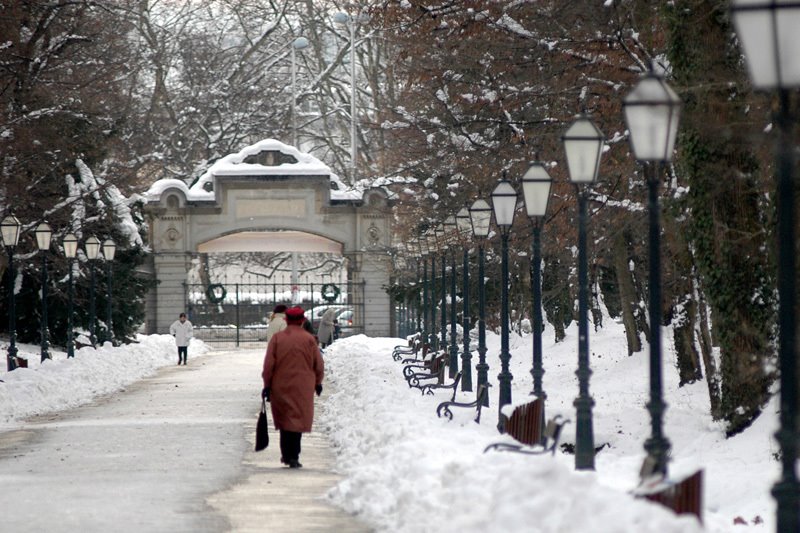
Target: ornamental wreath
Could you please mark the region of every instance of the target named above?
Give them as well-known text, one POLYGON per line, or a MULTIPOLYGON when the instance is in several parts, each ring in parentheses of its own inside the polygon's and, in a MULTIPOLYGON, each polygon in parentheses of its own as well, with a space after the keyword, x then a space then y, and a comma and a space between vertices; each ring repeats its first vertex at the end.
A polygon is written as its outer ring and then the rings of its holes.
POLYGON ((341 292, 339 288, 335 284, 327 283, 321 286, 321 295, 324 300, 329 303, 332 303, 337 300, 341 292))
POLYGON ((206 294, 207 297, 210 302, 215 304, 220 303, 226 298, 227 292, 223 285, 219 284, 211 284, 207 287, 206 294))

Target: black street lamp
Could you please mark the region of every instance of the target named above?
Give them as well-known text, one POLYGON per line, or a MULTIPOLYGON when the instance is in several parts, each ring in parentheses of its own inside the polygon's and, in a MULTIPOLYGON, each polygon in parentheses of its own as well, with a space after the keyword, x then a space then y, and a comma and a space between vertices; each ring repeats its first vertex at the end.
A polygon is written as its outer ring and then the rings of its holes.
POLYGON ((428 252, 431 259, 431 272, 430 287, 429 291, 430 295, 430 316, 431 320, 430 339, 430 349, 434 351, 438 351, 439 347, 438 328, 436 318, 436 255, 437 246, 434 231, 430 230, 426 235, 428 252))
POLYGON ((542 330, 543 326, 542 311, 541 272, 541 229, 549 200, 552 180, 543 164, 535 160, 522 178, 522 187, 527 214, 531 220, 533 228, 532 261, 532 294, 533 316, 533 348, 531 373, 533 380, 533 387, 532 394, 539 398, 544 403, 547 397, 542 384, 544 373, 542 355, 542 330))
MULTIPOLYGON (((472 205, 469 210, 472 233, 478 244, 478 290, 479 298, 478 321, 478 343, 479 363, 476 365, 478 388, 488 386, 488 374, 489 366, 486 362, 486 354, 485 301, 484 247, 490 228, 492 209, 484 199, 478 199, 472 205)), ((484 394, 484 406, 489 407, 489 394, 484 394)))
POLYGON ((113 330, 112 301, 112 263, 115 255, 116 245, 112 239, 107 239, 103 244, 103 255, 105 259, 107 267, 107 281, 108 285, 107 304, 107 339, 105 339, 113 345, 111 346, 116 346, 113 330))
POLYGON ((42 252, 41 283, 42 287, 41 291, 42 307, 42 311, 40 323, 40 332, 41 362, 51 358, 48 349, 48 325, 47 292, 47 265, 46 254, 50 247, 52 232, 50 226, 45 223, 40 223, 36 228, 35 233, 38 249, 42 252))
POLYGON ((512 399, 511 384, 513 377, 509 369, 509 365, 511 357, 509 346, 509 294, 508 287, 509 281, 508 244, 510 229, 513 223, 517 200, 517 194, 510 182, 504 177, 497 185, 491 194, 493 210, 496 224, 500 230, 502 250, 501 325, 501 349, 500 353, 501 371, 498 377, 499 384, 498 429, 503 433, 505 426, 505 417, 502 413, 503 406, 511 403, 512 399))
POLYGON ((14 259, 13 261, 14 250, 18 243, 20 228, 20 223, 18 219, 12 215, 5 217, 0 225, 0 230, 2 237, 9 259, 8 282, 9 322, 9 344, 7 356, 7 371, 13 371, 17 366, 17 349, 15 341, 16 326, 15 307, 15 297, 14 290, 15 282, 14 259))
POLYGON ((470 348, 470 301, 469 297, 470 293, 469 280, 469 235, 471 232, 471 222, 469 208, 463 207, 456 215, 456 221, 457 229, 463 249, 462 281, 463 290, 462 304, 463 314, 462 318, 463 338, 462 367, 461 391, 472 391, 472 358, 470 348))
POLYGON ((99 239, 95 236, 91 236, 86 240, 85 247, 88 260, 89 258, 91 275, 90 290, 90 304, 89 308, 90 316, 90 343, 92 347, 96 347, 96 320, 95 297, 96 284, 95 273, 95 262, 99 254, 101 243, 99 239))
POLYGON ((632 146, 637 160, 646 163, 648 189, 649 229, 649 315, 651 335, 650 342, 650 400, 647 406, 651 416, 651 435, 644 446, 648 454, 647 474, 660 474, 666 478, 670 444, 663 432, 663 417, 667 404, 663 401, 661 339, 661 308, 660 215, 658 198, 660 167, 672 160, 680 110, 680 100, 673 90, 657 75, 651 70, 625 99, 623 105, 632 146))
POLYGON ((448 242, 451 262, 450 291, 450 334, 449 357, 449 374, 452 379, 458 372, 459 363, 458 358, 457 333, 456 294, 456 279, 455 248, 457 228, 456 219, 454 215, 450 215, 445 220, 443 224, 444 232, 444 237, 448 242))
POLYGON ((429 327, 429 306, 427 258, 428 254, 427 240, 425 236, 421 235, 417 241, 419 252, 422 262, 422 312, 422 323, 421 327, 423 343, 427 345, 429 341, 428 335, 430 330, 429 327))
POLYGON ((74 357, 74 342, 73 319, 73 294, 74 290, 73 279, 73 274, 74 258, 76 257, 78 245, 78 238, 73 234, 66 234, 63 239, 64 254, 67 259, 68 275, 68 298, 67 321, 67 357, 70 358, 74 357))
POLYGON ((792 137, 793 122, 790 107, 790 89, 800 88, 800 40, 796 37, 800 19, 800 1, 754 0, 732 0, 732 16, 745 56, 753 85, 760 90, 777 90, 779 105, 775 120, 778 127, 777 172, 778 252, 779 330, 780 402, 780 428, 776 434, 781 450, 782 476, 773 487, 772 494, 777 503, 777 532, 782 533, 794 532, 800 530, 800 485, 796 470, 798 451, 797 398, 796 295, 795 181, 795 149, 792 137))
POLYGON ((447 253, 447 245, 445 233, 443 225, 440 224, 435 227, 434 233, 438 248, 441 255, 441 341, 441 348, 443 352, 447 352, 447 287, 446 268, 445 261, 447 253))
POLYGON ((578 263, 579 291, 579 345, 577 377, 579 381, 579 394, 573 404, 576 408, 576 446, 575 461, 576 469, 594 469, 594 446, 592 412, 594 401, 589 393, 589 384, 591 373, 589 361, 588 302, 588 272, 586 228, 587 222, 587 200, 585 187, 595 182, 599 171, 600 160, 604 144, 604 136, 596 126, 585 116, 581 116, 571 125, 562 138, 565 149, 571 182, 576 185, 579 210, 578 263))

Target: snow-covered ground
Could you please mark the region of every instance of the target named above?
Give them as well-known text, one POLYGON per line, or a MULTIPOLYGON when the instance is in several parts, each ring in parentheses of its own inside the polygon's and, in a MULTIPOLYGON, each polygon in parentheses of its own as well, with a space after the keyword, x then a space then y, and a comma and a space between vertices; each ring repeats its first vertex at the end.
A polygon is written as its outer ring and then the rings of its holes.
MULTIPOLYGON (((432 397, 409 388, 401 376, 401 365, 390 358, 391 348, 401 341, 358 336, 336 342, 326 351, 327 379, 335 381, 337 392, 329 398, 328 417, 323 421, 333 440, 345 480, 329 495, 333 501, 385 531, 624 532, 687 532, 703 530, 693 517, 676 517, 659 506, 631 497, 645 453, 642 445, 650 433, 650 418, 645 406, 649 393, 647 351, 628 357, 622 327, 607 318, 604 330, 590 334, 595 445, 610 444, 596 456, 596 472, 575 472, 573 454, 534 456, 497 452, 482 453, 488 444, 509 439, 497 434, 497 375, 499 371, 499 336, 488 333, 489 379, 493 384, 490 408, 485 409, 479 426, 472 421, 474 410, 457 410, 453 422, 436 418, 437 403, 450 398, 445 390, 432 397)), ((706 386, 704 382, 678 388, 673 349, 665 345, 665 433, 672 444, 670 473, 679 476, 704 468, 704 525, 706 532, 773 531, 775 507, 769 491, 779 475, 779 463, 772 458, 778 449, 772 435, 777 428, 776 401, 771 402, 762 416, 743 434, 726 440, 723 427, 710 419, 706 386)), ((564 341, 555 345, 551 327, 544 334, 544 387, 548 396, 547 417, 560 413, 574 422, 564 428, 562 442, 575 442, 574 400, 577 395, 577 328, 573 325, 564 341)), ((531 367, 532 353, 531 337, 511 336, 513 402, 525 401, 532 389, 531 367)))
MULTIPOLYGON (((649 391, 647 351, 627 357, 622 327, 607 319, 605 328, 590 337, 595 445, 610 444, 597 455, 595 472, 576 472, 572 455, 534 456, 482 451, 488 444, 508 439, 497 433, 497 385, 499 337, 488 334, 491 393, 491 407, 484 409, 480 426, 472 421, 473 411, 455 410, 455 420, 437 419, 434 408, 448 395, 424 396, 407 386, 401 375, 401 365, 390 358, 391 349, 401 340, 357 336, 335 342, 325 353, 327 376, 337 391, 327 396, 326 415, 317 421, 316 429, 329 432, 344 480, 328 494, 331 500, 382 531, 627 532, 682 532, 704 531, 692 517, 676 517, 657 505, 635 499, 628 492, 637 485, 639 468, 645 455, 642 446, 649 433, 649 416, 644 406, 649 391)), ((722 426, 710 420, 705 383, 678 388, 672 347, 665 345, 666 434, 672 444, 671 474, 681 475, 702 467, 705 471, 704 512, 705 532, 773 531, 775 507, 769 492, 781 469, 772 456, 779 450, 772 435, 777 427, 776 400, 770 403, 761 417, 745 433, 726 440, 722 426)), ((173 338, 167 335, 139 336, 139 343, 121 347, 82 348, 71 361, 57 350, 52 361, 39 365, 38 346, 20 345, 20 352, 29 359, 30 368, 0 373, 0 430, 21 426, 25 417, 73 407, 117 390, 176 361, 173 338)), ((573 401, 577 393, 577 343, 574 325, 563 342, 554 344, 550 327, 544 336, 544 387, 548 395, 547 416, 561 414, 575 421, 573 401)), ((531 337, 511 336, 514 402, 525 400, 531 389, 531 337)), ((190 348, 190 359, 209 349, 196 339, 190 348)), ((566 426, 561 442, 574 442, 574 422, 566 426)))

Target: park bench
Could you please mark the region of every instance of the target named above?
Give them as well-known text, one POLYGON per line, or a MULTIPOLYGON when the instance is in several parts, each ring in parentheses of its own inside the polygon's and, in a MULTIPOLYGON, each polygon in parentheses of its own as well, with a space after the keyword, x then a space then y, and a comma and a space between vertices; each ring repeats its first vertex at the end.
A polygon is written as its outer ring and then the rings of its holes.
POLYGON ((451 401, 455 401, 456 392, 462 376, 462 373, 459 371, 452 382, 448 384, 444 384, 444 375, 445 365, 440 365, 439 369, 440 375, 436 384, 423 384, 420 388, 423 395, 427 394, 432 396, 434 390, 438 390, 445 389, 445 390, 452 389, 453 393, 451 401))
POLYGON ((634 496, 658 503, 667 507, 677 514, 694 514, 702 523, 702 497, 703 469, 699 470, 690 475, 676 479, 666 479, 658 475, 651 475, 646 471, 652 467, 648 465, 649 457, 642 468, 644 474, 642 482, 633 492, 634 496))
MULTIPOLYGON (((504 442, 491 444, 485 448, 484 453, 490 450, 505 451, 510 451, 518 453, 533 455, 540 455, 548 453, 554 455, 557 448, 564 425, 570 422, 568 419, 564 419, 561 415, 557 415, 550 419, 542 432, 537 436, 538 440, 528 443, 521 444, 509 443, 504 442)), ((521 438, 532 441, 531 432, 520 434, 521 438)), ((506 433, 518 440, 518 437, 506 426, 506 433)))
POLYGON ((455 392, 452 400, 443 402, 438 405, 436 411, 438 417, 446 416, 449 420, 453 420, 453 414, 450 407, 472 408, 476 408, 476 416, 474 420, 476 423, 480 423, 481 411, 485 398, 488 394, 488 390, 489 384, 482 384, 478 386, 475 402, 459 402, 455 401, 455 392))
POLYGON ((422 342, 419 334, 415 334, 409 338, 407 345, 398 345, 394 347, 392 354, 393 359, 396 361, 400 361, 405 356, 414 354, 416 356, 421 348, 422 342))
POLYGON ((410 364, 405 366, 403 370, 403 374, 410 388, 419 388, 423 385, 422 381, 436 379, 438 384, 442 384, 444 379, 444 374, 443 370, 446 365, 447 357, 443 352, 436 355, 429 360, 416 364, 410 364))

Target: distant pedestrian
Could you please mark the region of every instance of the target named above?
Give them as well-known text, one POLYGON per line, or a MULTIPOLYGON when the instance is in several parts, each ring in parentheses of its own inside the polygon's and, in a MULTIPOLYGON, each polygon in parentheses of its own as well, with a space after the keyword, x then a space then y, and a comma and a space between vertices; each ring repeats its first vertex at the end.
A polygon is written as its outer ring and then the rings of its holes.
POLYGON ((331 344, 334 339, 334 334, 337 322, 336 318, 337 312, 337 308, 329 308, 323 313, 318 330, 318 337, 321 347, 324 348, 331 344))
POLYGON ((274 334, 287 328, 285 311, 287 310, 287 306, 282 304, 277 304, 270 315, 266 335, 266 341, 269 342, 274 334))
POLYGON ((184 313, 180 313, 179 319, 172 323, 170 327, 170 333, 175 339, 178 351, 178 365, 184 364, 184 367, 187 364, 188 348, 190 341, 193 337, 193 327, 191 322, 187 319, 187 315, 184 313))
POLYGON ((287 328, 273 335, 268 345, 262 372, 263 384, 262 396, 271 403, 271 410, 275 428, 280 431, 281 462, 292 468, 303 467, 299 462, 302 433, 311 432, 314 413, 314 393, 321 395, 324 372, 324 364, 315 338, 303 329, 304 313, 301 307, 293 307, 286 311, 287 328))

